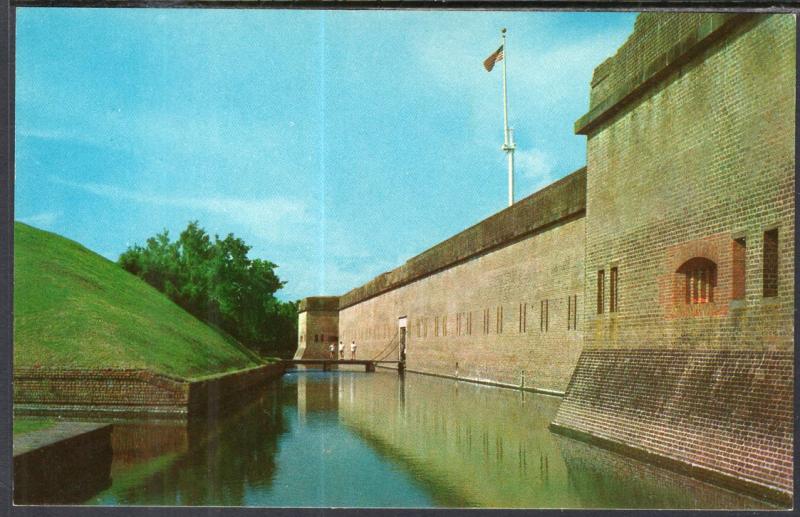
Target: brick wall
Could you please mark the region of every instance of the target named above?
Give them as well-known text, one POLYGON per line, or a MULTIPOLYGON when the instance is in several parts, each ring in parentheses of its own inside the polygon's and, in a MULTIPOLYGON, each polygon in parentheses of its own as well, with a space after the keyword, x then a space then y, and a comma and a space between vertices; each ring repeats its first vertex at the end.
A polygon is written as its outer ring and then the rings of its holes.
POLYGON ((596 350, 584 351, 553 424, 555 428, 575 429, 599 438, 643 450, 648 453, 702 468, 705 476, 723 482, 717 475, 740 479, 755 486, 734 486, 786 500, 792 489, 793 431, 793 353, 786 351, 639 349, 596 350))
POLYGON ((329 357, 329 347, 331 343, 338 347, 339 335, 339 297, 310 297, 302 300, 299 306, 298 325, 298 346, 294 359, 313 359, 329 357))
POLYGON ((18 367, 14 369, 13 388, 15 404, 89 405, 164 406, 176 406, 185 405, 188 400, 188 384, 179 380, 157 375, 145 370, 66 370, 47 368, 26 368, 18 367))
MULTIPOLYGON (((560 184, 502 212, 504 218, 517 224, 498 224, 494 217, 433 249, 456 261, 443 269, 434 268, 426 275, 419 273, 410 281, 388 282, 389 290, 380 290, 369 284, 342 297, 342 304, 349 303, 339 314, 340 334, 346 343, 356 340, 359 358, 398 359, 398 318, 407 317, 407 366, 408 370, 518 386, 523 383, 529 388, 563 392, 579 355, 582 341, 583 271, 584 224, 582 206, 582 169, 560 184), (537 196, 542 198, 542 211, 537 211, 537 196), (531 221, 537 221, 544 226, 537 227, 531 221), (481 236, 468 239, 462 235, 481 236)), ((399 268, 388 275, 397 279, 410 274, 408 269, 399 268)), ((419 256, 431 256, 432 250, 419 256)), ((441 257, 429 263, 440 263, 441 257)))
POLYGON ((282 374, 283 364, 270 364, 198 381, 188 381, 142 370, 65 370, 49 368, 15 368, 13 380, 13 399, 16 406, 25 406, 25 411, 34 412, 55 408, 61 411, 92 412, 106 408, 138 412, 196 413, 224 398, 267 381, 282 374))
POLYGON ((461 262, 510 243, 571 217, 584 212, 586 199, 586 168, 581 168, 537 192, 412 258, 402 265, 377 277, 341 296, 338 308, 343 309, 367 299, 451 267, 461 262))
POLYGON ((634 33, 616 55, 598 68, 592 90, 592 110, 575 124, 577 131, 588 135, 586 244, 585 349, 556 420, 556 426, 680 463, 732 483, 752 484, 787 495, 791 493, 794 249, 795 19, 787 15, 733 15, 648 13, 639 16, 634 33), (713 263, 712 296, 707 303, 687 303, 686 263, 713 263), (777 269, 768 272, 772 252, 764 247, 766 231, 777 229, 777 269), (609 272, 618 268, 618 311, 610 312, 609 272), (598 315, 598 271, 604 270, 603 312, 598 315), (765 291, 764 279, 777 278, 777 292, 765 291))
POLYGON ((595 69, 588 112, 576 122, 576 133, 587 135, 587 167, 343 295, 339 304, 340 336, 358 341, 360 358, 397 358, 398 317, 407 316, 409 370, 520 386, 524 370, 527 387, 563 391, 578 356, 585 346, 587 367, 575 371, 557 427, 619 444, 734 480, 785 494, 791 487, 785 461, 793 439, 776 426, 738 435, 744 446, 725 446, 735 428, 755 425, 751 413, 758 407, 765 421, 783 421, 791 407, 791 373, 793 358, 794 267, 795 19, 791 15, 645 13, 638 17, 633 34, 616 54, 595 69), (699 374, 713 398, 696 384, 691 388, 647 376, 661 360, 674 360, 686 379, 699 374), (790 384, 775 392, 747 392, 744 371, 790 384), (695 430, 699 440, 717 447, 718 456, 691 453, 683 442, 695 430), (707 418, 708 430, 682 425, 693 417, 707 418), (607 399, 594 399, 579 385, 607 391, 607 399), (662 409, 666 418, 648 427, 646 415, 662 409), (751 469, 739 476, 724 464, 751 469), (576 299, 579 314, 566 321, 576 299), (648 441, 662 440, 662 448, 651 448, 648 441), (669 407, 653 405, 670 396, 669 407), (716 372, 710 379, 699 372, 716 372))
MULTIPOLYGON (((794 235, 794 98, 795 94, 794 19, 779 15, 747 20, 726 39, 704 51, 697 59, 680 67, 626 112, 589 133, 586 260, 587 300, 597 300, 597 271, 619 267, 619 312, 609 313, 607 291, 604 314, 597 316, 596 303, 585 305, 587 347, 722 347, 790 349, 793 345, 794 235), (686 308, 678 267, 693 256, 708 258, 718 264, 714 302, 699 308, 686 308), (764 230, 778 229, 780 262, 778 296, 766 298, 762 295, 762 251, 764 230), (741 302, 732 300, 734 239, 745 237, 745 297, 741 302)), ((684 15, 652 14, 666 27, 684 15)))

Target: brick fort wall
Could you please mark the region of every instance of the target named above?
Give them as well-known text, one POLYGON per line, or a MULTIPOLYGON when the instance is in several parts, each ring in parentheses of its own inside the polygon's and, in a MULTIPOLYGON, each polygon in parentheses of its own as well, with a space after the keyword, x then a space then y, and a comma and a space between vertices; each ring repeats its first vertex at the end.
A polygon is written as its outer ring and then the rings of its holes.
POLYGON ((341 297, 339 319, 340 333, 346 344, 355 340, 358 346, 358 358, 398 360, 398 318, 407 317, 407 370, 472 380, 519 386, 524 383, 527 388, 563 392, 580 353, 582 340, 583 273, 585 170, 581 169, 560 181, 412 259, 402 266, 341 297))
POLYGON ((317 359, 329 357, 329 346, 333 343, 338 354, 339 318, 339 297, 311 297, 301 300, 298 310, 298 346, 294 359, 317 359))
POLYGON ((615 55, 595 71, 590 112, 576 123, 577 132, 588 135, 587 186, 585 344, 586 348, 555 421, 555 428, 569 429, 705 470, 709 475, 728 475, 790 498, 792 487, 792 403, 794 252, 795 19, 790 15, 648 14, 639 15, 634 33, 615 55))

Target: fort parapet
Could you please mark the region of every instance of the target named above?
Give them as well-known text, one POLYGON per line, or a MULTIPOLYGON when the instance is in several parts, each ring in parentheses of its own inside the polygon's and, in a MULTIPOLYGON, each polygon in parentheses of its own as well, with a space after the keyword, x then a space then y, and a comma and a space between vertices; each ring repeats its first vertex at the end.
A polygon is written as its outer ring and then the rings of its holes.
POLYGON ((582 216, 585 209, 586 197, 586 171, 584 167, 535 193, 410 259, 403 265, 389 272, 383 273, 365 284, 350 291, 341 297, 340 310, 439 272, 482 254, 486 254, 538 232, 544 231, 551 226, 567 219, 582 216))

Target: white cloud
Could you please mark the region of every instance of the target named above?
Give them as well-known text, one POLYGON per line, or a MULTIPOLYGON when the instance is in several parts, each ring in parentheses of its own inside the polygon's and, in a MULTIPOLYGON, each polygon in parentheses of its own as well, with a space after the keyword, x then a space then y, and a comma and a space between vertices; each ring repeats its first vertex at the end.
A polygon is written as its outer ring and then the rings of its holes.
POLYGON ((243 226, 257 236, 273 242, 285 243, 303 241, 304 230, 313 220, 304 202, 296 199, 276 196, 263 199, 246 199, 227 197, 190 197, 164 196, 125 189, 117 186, 97 183, 77 183, 51 177, 53 182, 82 190, 108 199, 189 209, 223 216, 233 223, 243 226))
POLYGON ((49 228, 62 214, 58 212, 43 212, 34 214, 27 216, 17 217, 18 220, 31 225, 42 228, 49 228))
POLYGON ((523 176, 530 179, 549 178, 554 171, 555 164, 555 160, 549 152, 540 149, 522 150, 516 152, 515 160, 517 165, 517 170, 521 172, 523 176))

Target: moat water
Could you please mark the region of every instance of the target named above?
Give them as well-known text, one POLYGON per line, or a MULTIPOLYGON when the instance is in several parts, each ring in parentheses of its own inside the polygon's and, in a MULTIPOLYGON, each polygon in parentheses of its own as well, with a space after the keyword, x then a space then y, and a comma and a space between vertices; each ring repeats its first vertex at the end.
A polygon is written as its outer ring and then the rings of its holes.
POLYGON ((111 486, 86 502, 95 505, 187 505, 340 507, 518 507, 541 508, 763 508, 762 502, 550 432, 548 426, 558 408, 559 398, 413 374, 401 377, 391 372, 308 372, 288 373, 242 407, 228 414, 214 416, 189 424, 120 424, 115 427, 111 486))

